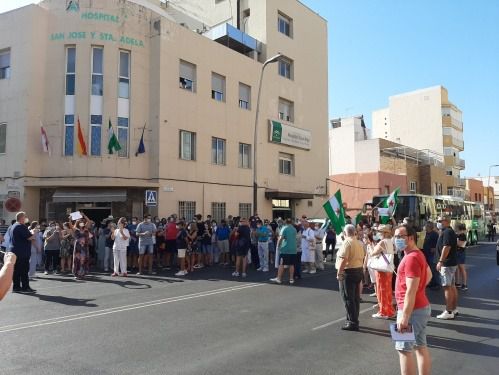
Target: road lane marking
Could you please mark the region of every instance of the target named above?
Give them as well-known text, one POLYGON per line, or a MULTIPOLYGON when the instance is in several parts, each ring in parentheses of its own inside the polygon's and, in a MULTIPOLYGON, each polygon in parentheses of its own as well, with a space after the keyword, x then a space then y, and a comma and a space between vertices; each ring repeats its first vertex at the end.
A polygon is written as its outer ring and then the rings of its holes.
POLYGON ((109 308, 90 312, 71 315, 36 321, 17 324, 0 327, 0 334, 14 331, 25 330, 25 329, 51 325, 91 318, 122 312, 160 305, 194 299, 220 294, 247 289, 267 285, 269 284, 259 284, 253 283, 240 286, 229 287, 179 296, 146 302, 109 308))
MULTIPOLYGON (((345 319, 347 318, 343 317, 330 322, 329 322, 319 326, 312 328, 312 331, 316 331, 321 329, 326 328, 332 325, 333 325, 346 320, 345 319)), ((369 307, 359 311, 359 315, 371 310, 372 310, 372 307, 369 307)))

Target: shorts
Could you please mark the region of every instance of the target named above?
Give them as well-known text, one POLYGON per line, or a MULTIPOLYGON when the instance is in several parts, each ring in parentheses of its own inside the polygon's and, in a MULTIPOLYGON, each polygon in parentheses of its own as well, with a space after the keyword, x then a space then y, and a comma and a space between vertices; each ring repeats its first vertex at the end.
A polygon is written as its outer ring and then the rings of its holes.
POLYGON ((242 248, 236 247, 235 252, 236 252, 236 256, 240 256, 243 257, 248 255, 249 248, 242 248))
MULTIPOLYGON (((431 306, 429 305, 419 309, 414 309, 409 319, 409 323, 410 323, 415 334, 416 342, 399 341, 395 341, 395 349, 399 351, 410 352, 416 347, 423 347, 427 346, 426 333, 426 327, 431 315, 431 306)), ((398 308, 397 315, 397 319, 401 317, 403 310, 398 308)))
POLYGON ((176 251, 177 253, 177 244, 176 240, 166 240, 166 252, 171 254, 175 254, 176 251))
POLYGON ((441 283, 443 287, 449 286, 453 286, 455 283, 455 276, 457 268, 457 266, 451 266, 447 267, 441 267, 440 273, 441 279, 441 283))
POLYGON ((154 250, 154 245, 152 244, 148 244, 146 245, 140 245, 139 248, 139 255, 149 254, 153 254, 154 250))
POLYGON ((295 265, 296 259, 296 254, 279 254, 279 265, 290 266, 295 265))
POLYGON ((457 253, 457 263, 458 265, 465 264, 466 260, 465 251, 463 250, 458 250, 457 253))
POLYGON ((177 249, 177 257, 180 258, 185 258, 187 249, 177 249))
POLYGON ((217 242, 218 247, 221 253, 229 253, 229 240, 221 240, 217 242))
POLYGON ((127 247, 127 255, 131 256, 132 255, 137 255, 139 254, 139 250, 137 245, 135 244, 127 247))

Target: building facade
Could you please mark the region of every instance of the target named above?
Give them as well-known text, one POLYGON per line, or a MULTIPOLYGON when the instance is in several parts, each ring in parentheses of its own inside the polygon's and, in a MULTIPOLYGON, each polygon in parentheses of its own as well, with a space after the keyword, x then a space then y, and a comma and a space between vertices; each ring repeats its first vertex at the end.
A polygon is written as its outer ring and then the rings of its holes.
POLYGON ((356 211, 360 210, 366 202, 371 202, 374 195, 389 194, 396 188, 400 188, 401 193, 408 193, 432 195, 441 195, 448 189, 443 156, 427 150, 421 151, 385 139, 371 138, 370 129, 366 128, 360 116, 351 118, 341 119, 331 121, 332 126, 329 131, 330 165, 329 188, 331 192, 341 189, 343 201, 347 203, 349 209, 356 211))
POLYGON ((455 105, 449 101, 447 89, 442 86, 436 86, 389 97, 389 107, 372 112, 373 126, 373 137, 390 140, 420 150, 429 150, 435 153, 444 155, 444 159, 447 184, 447 189, 443 194, 464 198, 465 186, 465 181, 460 175, 461 171, 465 169, 465 163, 460 154, 464 149, 462 111, 455 105))
POLYGON ((247 216, 256 210, 252 206, 254 131, 255 113, 262 63, 279 52, 281 56, 277 63, 268 65, 263 76, 258 127, 257 175, 258 211, 262 217, 312 214, 320 208, 327 174, 327 22, 298 1, 274 0, 240 0, 233 8, 228 1, 78 0, 46 0, 0 15, 0 139, 0 202, 17 196, 31 217, 65 218, 69 212, 80 209, 97 219, 110 215, 142 215, 145 211, 163 216, 173 213, 190 218, 196 213, 222 218, 230 214, 247 216), (109 125, 117 136, 121 149, 110 154, 108 147, 109 125), (40 145, 40 123, 47 134, 51 156, 40 145), (156 206, 145 206, 145 192, 154 191, 149 203, 156 206), (85 142, 87 156, 80 153, 81 140, 85 142), (137 153, 142 138, 145 152, 137 153), (310 80, 311 71, 320 80, 310 80))

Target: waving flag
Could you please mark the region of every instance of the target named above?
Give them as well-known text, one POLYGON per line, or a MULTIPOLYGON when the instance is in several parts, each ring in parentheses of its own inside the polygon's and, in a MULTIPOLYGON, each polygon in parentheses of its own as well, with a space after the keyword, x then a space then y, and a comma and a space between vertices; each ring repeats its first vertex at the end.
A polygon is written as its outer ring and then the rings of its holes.
POLYGON ((339 189, 323 206, 323 207, 332 223, 333 227, 337 234, 341 232, 345 226, 345 213, 342 201, 341 195, 341 191, 339 189))
POLYGON ((145 123, 142 132, 142 134, 140 140, 137 151, 135 154, 136 158, 139 154, 145 153, 144 137, 144 133, 146 125, 145 123))
POLYGON ((356 226, 361 223, 362 219, 362 212, 359 212, 352 221, 352 223, 355 227, 356 226))
POLYGON ((51 148, 49 142, 48 137, 41 121, 40 120, 41 137, 42 149, 44 153, 48 153, 50 157, 51 155, 51 148))
POLYGON ((121 150, 121 146, 118 139, 115 134, 111 123, 111 121, 109 118, 108 133, 108 150, 109 154, 113 154, 113 150, 117 152, 117 151, 121 150))
POLYGON ((397 207, 398 199, 398 195, 401 188, 397 188, 384 200, 378 209, 378 212, 380 217, 380 221, 383 225, 389 223, 395 212, 397 207))
POLYGON ((78 116, 77 125, 77 136, 78 140, 77 145, 77 150, 80 156, 86 156, 87 154, 87 149, 83 133, 81 127, 79 118, 78 116))

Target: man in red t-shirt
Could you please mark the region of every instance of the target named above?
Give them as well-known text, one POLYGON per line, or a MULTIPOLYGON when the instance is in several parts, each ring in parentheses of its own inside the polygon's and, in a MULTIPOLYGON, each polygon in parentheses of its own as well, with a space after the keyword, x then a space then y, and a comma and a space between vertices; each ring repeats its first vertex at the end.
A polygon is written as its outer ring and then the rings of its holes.
POLYGON ((168 222, 165 228, 166 251, 165 254, 165 266, 168 271, 171 265, 171 261, 177 252, 177 237, 178 231, 176 219, 173 215, 168 220, 168 222))
POLYGON ((408 331, 410 325, 415 335, 416 342, 396 341, 395 346, 399 353, 401 373, 406 374, 416 374, 425 375, 431 373, 431 360, 426 341, 426 327, 431 314, 431 306, 425 293, 426 287, 432 277, 432 273, 426 261, 424 254, 416 245, 416 232, 412 226, 402 225, 395 230, 395 245, 398 251, 404 251, 405 255, 399 265, 395 291, 395 295, 398 307, 397 316, 397 331, 402 332, 408 331), (416 358, 413 354, 414 349, 416 353, 416 358))

